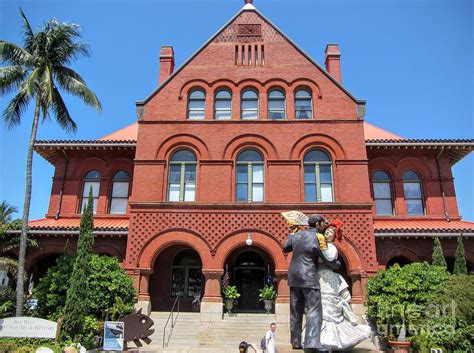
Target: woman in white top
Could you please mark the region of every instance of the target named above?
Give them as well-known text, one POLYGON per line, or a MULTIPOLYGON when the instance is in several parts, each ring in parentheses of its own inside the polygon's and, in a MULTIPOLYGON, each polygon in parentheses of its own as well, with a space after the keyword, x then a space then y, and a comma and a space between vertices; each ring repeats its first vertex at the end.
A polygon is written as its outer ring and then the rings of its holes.
MULTIPOLYGON (((370 327, 366 325, 357 324, 358 318, 353 312, 350 304, 351 298, 347 283, 341 275, 336 273, 320 262, 318 272, 321 291, 321 296, 323 316, 320 341, 327 349, 338 350, 343 350, 354 346, 369 337, 371 333, 370 327)), ((338 258, 338 252, 336 246, 332 243, 335 237, 342 240, 342 234, 341 230, 342 222, 338 220, 333 220, 328 226, 324 234, 327 242, 327 250, 322 251, 323 255, 330 261, 338 258)))

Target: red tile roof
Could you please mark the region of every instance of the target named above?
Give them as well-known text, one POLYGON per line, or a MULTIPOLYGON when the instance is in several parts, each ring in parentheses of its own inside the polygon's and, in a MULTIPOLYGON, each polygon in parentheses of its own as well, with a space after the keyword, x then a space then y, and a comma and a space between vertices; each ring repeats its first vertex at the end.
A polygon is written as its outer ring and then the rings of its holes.
MULTIPOLYGON (((102 137, 98 140, 105 141, 136 141, 138 132, 138 123, 136 122, 112 133, 102 137)), ((404 138, 383 129, 366 122, 364 122, 364 131, 366 140, 403 140, 404 138)))
POLYGON ((413 233, 436 232, 474 232, 474 222, 460 221, 452 221, 448 222, 444 220, 400 220, 395 219, 391 220, 374 220, 374 228, 376 233, 391 233, 395 232, 402 233, 413 233))
POLYGON ((364 128, 365 140, 404 140, 404 138, 383 129, 373 125, 367 122, 364 122, 364 128))
POLYGON ((98 140, 102 140, 123 141, 129 141, 133 140, 135 141, 137 140, 138 130, 138 123, 136 122, 123 128, 119 130, 112 132, 112 133, 102 137, 98 140))
MULTIPOLYGON (((31 230, 78 230, 80 223, 80 218, 60 218, 57 220, 53 218, 46 218, 44 219, 33 220, 29 222, 29 226, 31 230)), ((128 230, 129 224, 129 218, 94 218, 94 229, 97 230, 107 231, 128 230)))

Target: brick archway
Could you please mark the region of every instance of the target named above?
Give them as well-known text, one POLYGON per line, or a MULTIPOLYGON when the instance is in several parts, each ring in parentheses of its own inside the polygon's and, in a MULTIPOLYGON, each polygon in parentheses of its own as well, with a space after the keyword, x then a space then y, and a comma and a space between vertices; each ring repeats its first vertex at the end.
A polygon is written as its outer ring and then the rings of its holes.
POLYGON ((224 267, 224 263, 227 257, 235 250, 245 245, 248 234, 251 234, 252 242, 252 246, 262 249, 271 257, 275 266, 275 271, 283 270, 287 270, 289 263, 287 257, 284 256, 281 245, 277 240, 270 235, 260 230, 239 230, 238 232, 234 232, 227 235, 224 238, 216 247, 216 253, 214 257, 214 268, 221 269, 224 267))
POLYGON ((159 233, 154 237, 144 244, 138 258, 138 268, 150 271, 157 256, 166 248, 172 245, 185 245, 190 247, 197 251, 201 259, 204 268, 209 267, 212 262, 210 250, 208 244, 203 239, 193 232, 185 230, 166 230, 166 231, 159 233))

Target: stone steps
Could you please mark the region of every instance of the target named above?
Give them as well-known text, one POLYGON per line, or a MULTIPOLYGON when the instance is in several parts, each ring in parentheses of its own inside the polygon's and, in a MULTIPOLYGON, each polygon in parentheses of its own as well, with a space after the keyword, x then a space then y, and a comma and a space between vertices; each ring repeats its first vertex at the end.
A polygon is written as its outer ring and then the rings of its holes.
MULTIPOLYGON (((151 317, 155 323, 154 327, 155 331, 151 337, 152 341, 150 345, 145 344, 139 351, 144 352, 171 353, 235 353, 240 342, 245 341, 253 343, 259 348, 260 340, 268 329, 271 323, 276 321, 274 314, 237 314, 233 316, 225 315, 223 320, 211 322, 201 321, 200 313, 180 313, 167 347, 163 349, 163 328, 170 313, 164 312, 152 312, 151 317)), ((288 324, 277 323, 276 340, 278 353, 302 353, 302 350, 292 350, 289 346, 290 337, 288 324)), ((352 352, 378 352, 372 343, 368 340, 358 345, 352 352)), ((249 353, 254 352, 250 348, 249 353)))

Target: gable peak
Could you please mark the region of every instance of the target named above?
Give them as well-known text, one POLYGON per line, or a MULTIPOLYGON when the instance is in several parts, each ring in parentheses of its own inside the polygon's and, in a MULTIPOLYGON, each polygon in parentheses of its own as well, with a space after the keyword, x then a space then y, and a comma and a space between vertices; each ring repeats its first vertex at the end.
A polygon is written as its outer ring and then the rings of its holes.
POLYGON ((254 5, 253 4, 253 0, 244 0, 244 4, 245 4, 243 8, 243 10, 254 10, 256 9, 254 5))

